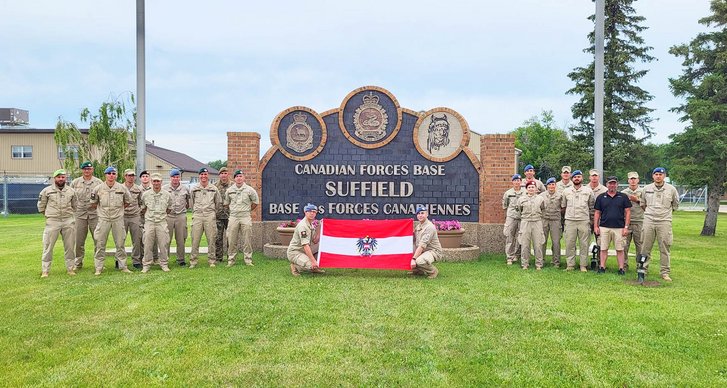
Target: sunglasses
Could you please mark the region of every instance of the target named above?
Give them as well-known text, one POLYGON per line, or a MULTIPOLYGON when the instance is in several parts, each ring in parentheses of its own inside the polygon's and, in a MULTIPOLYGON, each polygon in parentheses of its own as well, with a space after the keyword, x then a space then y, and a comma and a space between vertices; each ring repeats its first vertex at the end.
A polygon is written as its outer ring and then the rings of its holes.
POLYGON ((115 172, 108 172, 110 173, 106 173, 106 175, 117 175, 117 173, 115 172))

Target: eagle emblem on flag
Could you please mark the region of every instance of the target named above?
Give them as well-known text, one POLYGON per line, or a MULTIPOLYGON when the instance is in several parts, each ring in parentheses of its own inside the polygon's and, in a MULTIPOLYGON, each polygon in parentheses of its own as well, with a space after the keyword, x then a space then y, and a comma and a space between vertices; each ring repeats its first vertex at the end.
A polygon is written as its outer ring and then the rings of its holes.
POLYGON ((359 238, 356 244, 358 251, 361 256, 371 256, 373 252, 376 248, 378 243, 376 239, 369 236, 363 238, 359 238))

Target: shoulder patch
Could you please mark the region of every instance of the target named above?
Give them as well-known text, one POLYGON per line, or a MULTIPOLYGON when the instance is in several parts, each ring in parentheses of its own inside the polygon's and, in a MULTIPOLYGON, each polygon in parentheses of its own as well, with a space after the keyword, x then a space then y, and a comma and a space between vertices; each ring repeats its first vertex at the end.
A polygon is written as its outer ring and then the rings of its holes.
POLYGON ((306 238, 307 236, 307 231, 303 230, 305 231, 301 231, 301 237, 306 238))

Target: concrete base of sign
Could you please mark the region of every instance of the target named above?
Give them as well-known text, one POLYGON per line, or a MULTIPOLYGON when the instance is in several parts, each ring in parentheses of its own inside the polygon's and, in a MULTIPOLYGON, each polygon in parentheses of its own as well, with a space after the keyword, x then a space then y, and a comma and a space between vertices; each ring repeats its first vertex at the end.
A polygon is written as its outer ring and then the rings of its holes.
MULTIPOLYGON (((444 253, 444 258, 440 261, 445 262, 473 261, 477 260, 480 254, 480 249, 478 246, 464 245, 459 248, 447 248, 443 249, 444 253)), ((286 245, 281 245, 268 243, 263 246, 263 253, 267 258, 282 259, 287 259, 286 253, 288 246, 286 245)))
POLYGON ((463 244, 460 248, 443 248, 443 257, 440 261, 445 262, 449 262, 472 261, 477 260, 480 254, 480 250, 479 246, 473 245, 467 245, 463 244))

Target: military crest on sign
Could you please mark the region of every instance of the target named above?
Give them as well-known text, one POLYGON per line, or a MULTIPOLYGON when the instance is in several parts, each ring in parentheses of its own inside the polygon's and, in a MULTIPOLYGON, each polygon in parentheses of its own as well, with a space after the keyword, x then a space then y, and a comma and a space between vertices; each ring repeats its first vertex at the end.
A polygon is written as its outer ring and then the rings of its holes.
POLYGON ((386 136, 386 127, 388 123, 388 116, 385 110, 379 103, 379 97, 373 94, 372 91, 362 97, 363 103, 355 111, 353 120, 355 128, 355 135, 361 139, 367 141, 376 141, 381 139, 386 136))
POLYGON ((378 243, 376 239, 369 236, 363 238, 359 238, 356 244, 358 251, 360 255, 366 257, 371 256, 373 252, 376 248, 378 243))
POLYGON ((287 140, 287 147, 297 152, 302 153, 313 148, 313 131, 310 125, 306 122, 308 117, 305 113, 298 112, 293 115, 293 121, 286 130, 287 140))

